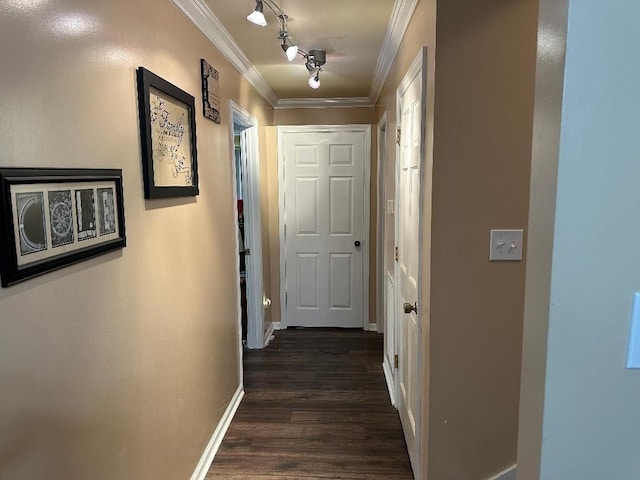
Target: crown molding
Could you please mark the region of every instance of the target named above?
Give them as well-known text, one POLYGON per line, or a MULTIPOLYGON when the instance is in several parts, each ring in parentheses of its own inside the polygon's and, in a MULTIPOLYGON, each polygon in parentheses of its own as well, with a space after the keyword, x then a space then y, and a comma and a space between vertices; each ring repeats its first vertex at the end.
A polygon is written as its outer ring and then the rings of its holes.
POLYGON ((280 99, 274 108, 278 109, 305 108, 343 108, 366 107, 372 107, 374 106, 368 97, 338 97, 334 98, 294 98, 280 99))
POLYGON ((175 5, 186 15, 221 52, 231 63, 256 89, 271 106, 277 109, 295 108, 360 107, 368 107, 375 106, 414 10, 419 0, 395 0, 394 6, 381 52, 379 56, 369 97, 311 99, 313 98, 279 99, 257 69, 249 60, 223 25, 204 2, 203 0, 171 0, 175 5))
POLYGON ((369 97, 372 104, 376 103, 380 94, 398 50, 401 42, 417 4, 419 0, 396 0, 381 51, 379 56, 369 97))
POLYGON ((280 100, 259 72, 246 56, 223 25, 202 0, 171 0, 175 5, 189 18, 235 67, 274 108, 280 100))

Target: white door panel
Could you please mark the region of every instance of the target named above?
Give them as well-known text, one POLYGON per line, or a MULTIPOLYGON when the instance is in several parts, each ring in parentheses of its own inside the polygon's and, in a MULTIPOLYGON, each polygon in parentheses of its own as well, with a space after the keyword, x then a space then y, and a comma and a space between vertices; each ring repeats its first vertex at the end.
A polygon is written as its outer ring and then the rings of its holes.
POLYGON ((296 299, 297 308, 302 309, 319 309, 318 293, 319 279, 319 253, 299 253, 296 257, 296 273, 299 283, 296 299))
POLYGON ((316 177, 303 177, 295 179, 295 196, 297 199, 295 206, 295 217, 296 235, 303 236, 319 236, 320 232, 320 203, 319 194, 320 196, 319 179, 316 177))
POLYGON ((396 240, 398 247, 398 257, 396 267, 396 272, 398 347, 398 408, 414 473, 418 476, 420 469, 419 465, 418 430, 420 415, 419 373, 421 368, 419 352, 420 344, 420 310, 405 312, 404 304, 416 305, 419 297, 420 238, 421 207, 420 209, 421 193, 422 103, 422 68, 412 68, 398 90, 397 105, 401 134, 396 172, 397 198, 396 219, 396 240))
POLYGON ((368 135, 363 131, 322 131, 284 132, 281 136, 284 167, 284 280, 283 285, 285 290, 284 321, 285 326, 363 327, 364 278, 364 263, 362 244, 365 240, 364 221, 365 163, 368 159, 368 135))

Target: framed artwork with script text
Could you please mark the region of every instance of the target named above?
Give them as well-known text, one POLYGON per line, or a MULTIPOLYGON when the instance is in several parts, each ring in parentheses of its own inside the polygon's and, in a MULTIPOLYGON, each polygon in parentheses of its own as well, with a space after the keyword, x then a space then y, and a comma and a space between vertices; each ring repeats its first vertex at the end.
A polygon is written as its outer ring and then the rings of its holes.
POLYGON ((137 71, 138 102, 144 187, 145 199, 199 195, 198 183, 195 112, 195 99, 191 95, 146 69, 140 66, 137 71))
POLYGON ((0 168, 0 267, 1 285, 5 287, 114 250, 124 248, 126 244, 122 176, 122 170, 108 169, 50 169, 28 168, 0 168))

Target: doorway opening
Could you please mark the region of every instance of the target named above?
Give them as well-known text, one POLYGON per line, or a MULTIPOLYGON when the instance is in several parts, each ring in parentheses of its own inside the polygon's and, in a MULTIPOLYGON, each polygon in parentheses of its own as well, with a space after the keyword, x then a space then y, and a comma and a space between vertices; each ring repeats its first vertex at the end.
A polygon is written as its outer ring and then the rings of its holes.
POLYGON ((386 276, 385 253, 385 240, 386 218, 387 213, 390 213, 387 208, 385 182, 387 177, 386 173, 387 165, 387 147, 386 143, 387 125, 387 113, 386 111, 377 126, 377 183, 376 193, 377 205, 376 268, 376 309, 377 331, 384 334, 386 321, 385 315, 385 282, 386 276))
POLYGON ((236 217, 238 226, 238 250, 240 301, 241 331, 241 337, 243 346, 247 346, 248 315, 247 311, 246 278, 245 235, 243 205, 243 175, 241 138, 240 132, 242 131, 240 126, 234 124, 234 145, 235 175, 237 204, 237 213, 236 217))
POLYGON ((259 179, 258 121, 236 104, 230 101, 233 150, 233 168, 236 187, 236 214, 237 236, 239 319, 243 346, 252 349, 263 348, 265 344, 264 333, 264 295, 263 280, 259 179))

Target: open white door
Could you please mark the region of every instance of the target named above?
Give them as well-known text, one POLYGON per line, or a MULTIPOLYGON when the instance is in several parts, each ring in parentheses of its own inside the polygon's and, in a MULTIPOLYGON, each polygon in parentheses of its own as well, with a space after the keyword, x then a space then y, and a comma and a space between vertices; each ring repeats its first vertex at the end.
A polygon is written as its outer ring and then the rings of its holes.
POLYGON ((365 192, 368 192, 369 126, 340 126, 314 127, 279 127, 281 215, 281 276, 283 299, 282 326, 327 327, 369 327, 366 312, 368 281, 368 211, 365 192))
MULTIPOLYGON (((261 220, 260 209, 259 166, 258 127, 257 120, 234 102, 230 100, 230 108, 232 116, 232 142, 235 128, 239 133, 241 138, 241 161, 243 173, 244 215, 245 227, 244 250, 249 253, 245 256, 246 266, 247 325, 247 347, 253 349, 263 348, 265 344, 264 324, 265 308, 263 302, 264 293, 263 280, 261 220)), ((237 296, 240 298, 240 288, 237 296)))
POLYGON ((420 278, 420 243, 422 210, 421 200, 424 135, 424 106, 423 95, 425 85, 423 77, 423 54, 422 52, 410 68, 397 91, 398 142, 396 160, 396 266, 395 270, 396 290, 396 309, 398 344, 398 381, 397 404, 415 477, 420 479, 420 454, 419 445, 421 382, 421 353, 420 278))

